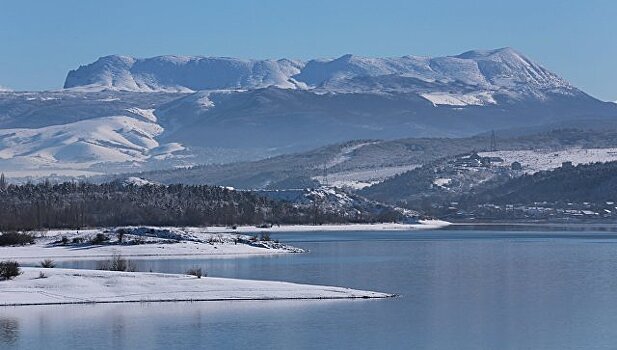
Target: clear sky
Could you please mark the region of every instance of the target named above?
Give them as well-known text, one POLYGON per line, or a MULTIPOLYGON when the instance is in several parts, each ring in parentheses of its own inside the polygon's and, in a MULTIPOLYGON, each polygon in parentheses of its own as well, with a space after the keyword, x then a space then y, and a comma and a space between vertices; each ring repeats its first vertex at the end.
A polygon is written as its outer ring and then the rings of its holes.
POLYGON ((61 87, 68 70, 93 61, 102 55, 119 54, 146 57, 166 54, 228 56, 248 58, 298 58, 331 57, 349 53, 370 56, 400 56, 409 54, 435 56, 458 54, 469 49, 513 47, 557 73, 592 95, 604 100, 617 100, 617 0, 522 0, 502 1, 444 0, 436 1, 388 0, 374 1, 352 0, 295 0, 275 1, 263 0, 175 1, 77 0, 9 0, 0 2, 0 84, 15 90, 55 89, 61 87))

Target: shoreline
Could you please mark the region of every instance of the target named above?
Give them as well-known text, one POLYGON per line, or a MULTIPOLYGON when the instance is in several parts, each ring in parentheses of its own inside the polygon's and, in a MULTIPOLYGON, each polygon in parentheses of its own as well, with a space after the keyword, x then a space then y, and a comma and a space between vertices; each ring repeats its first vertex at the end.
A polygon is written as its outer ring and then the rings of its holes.
POLYGON ((419 223, 412 224, 392 223, 386 223, 346 224, 303 225, 288 225, 274 226, 266 228, 260 228, 252 226, 238 226, 235 230, 224 227, 204 227, 205 232, 214 233, 239 233, 243 234, 268 232, 273 233, 308 232, 332 232, 355 231, 399 231, 412 230, 435 229, 446 227, 452 223, 441 220, 420 220, 419 223))
POLYGON ((268 240, 260 240, 248 235, 233 233, 218 233, 208 232, 200 228, 156 227, 123 227, 114 229, 64 230, 36 231, 30 231, 35 236, 34 243, 29 245, 0 247, 0 260, 15 260, 21 262, 37 262, 43 259, 70 260, 96 260, 118 255, 137 259, 150 258, 158 258, 163 259, 189 257, 219 258, 296 253, 304 253, 302 249, 268 240), (122 239, 118 238, 118 232, 123 232, 122 239))
POLYGON ((93 270, 22 267, 23 274, 12 280, 0 282, 0 306, 69 305, 86 304, 149 303, 173 302, 260 301, 289 300, 332 300, 355 299, 379 299, 395 297, 393 294, 330 286, 301 284, 286 282, 206 277, 200 278, 190 275, 136 272, 122 272, 93 270), (43 273, 45 277, 41 278, 39 273, 43 273))
POLYGON ((253 235, 301 232, 403 231, 409 231, 435 229, 450 226, 448 222, 436 220, 427 220, 417 224, 402 224, 392 223, 370 224, 320 225, 293 225, 262 228, 251 226, 241 226, 234 229, 226 227, 190 227, 186 228, 174 227, 126 227, 141 234, 130 235, 130 239, 147 240, 140 244, 117 243, 115 230, 102 228, 81 230, 65 230, 31 231, 37 237, 34 244, 22 246, 12 246, 0 247, 0 260, 14 260, 28 263, 37 262, 43 259, 68 260, 98 260, 117 254, 134 259, 147 259, 151 258, 164 259, 199 258, 230 258, 300 253, 305 253, 303 249, 272 241, 251 241, 253 235), (86 243, 93 237, 104 232, 111 240, 102 244, 86 243), (84 243, 74 244, 70 243, 75 238, 84 239, 84 243), (64 237, 69 243, 63 244, 58 242, 64 237), (243 238, 239 244, 238 238, 243 238), (153 231, 147 233, 142 231, 153 231))

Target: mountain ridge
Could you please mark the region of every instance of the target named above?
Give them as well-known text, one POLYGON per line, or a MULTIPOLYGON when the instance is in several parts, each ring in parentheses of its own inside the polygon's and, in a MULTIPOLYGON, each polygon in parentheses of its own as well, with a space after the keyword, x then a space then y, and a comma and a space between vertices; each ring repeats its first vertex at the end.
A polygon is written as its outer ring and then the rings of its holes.
MULTIPOLYGON (((287 59, 243 59, 227 57, 183 56, 168 55, 144 58, 116 55, 105 56, 69 72, 63 88, 95 87, 124 91, 145 91, 191 92, 203 90, 245 90, 271 87, 346 92, 373 91, 377 90, 356 85, 356 89, 348 91, 340 87, 349 81, 364 78, 371 81, 378 77, 416 78, 417 85, 413 80, 406 80, 407 85, 415 85, 416 92, 431 92, 430 84, 457 83, 465 85, 465 90, 485 90, 494 91, 523 89, 524 94, 542 96, 541 89, 568 94, 583 93, 566 81, 512 48, 502 48, 491 50, 471 50, 458 55, 439 57, 428 57, 408 55, 399 57, 366 57, 348 54, 332 59, 293 60, 287 59)), ((383 78, 380 85, 384 85, 383 78)))
POLYGON ((110 55, 68 73, 64 90, 37 92, 3 92, 0 96, 0 168, 22 174, 33 172, 109 173, 142 171, 216 163, 254 160, 362 139, 389 140, 414 137, 465 137, 494 130, 539 128, 544 125, 612 121, 617 118, 617 105, 595 99, 511 47, 491 50, 472 50, 454 56, 434 57, 411 56, 376 58, 347 54, 337 58, 305 60, 274 59, 260 60, 197 56, 161 56, 146 58, 110 55))

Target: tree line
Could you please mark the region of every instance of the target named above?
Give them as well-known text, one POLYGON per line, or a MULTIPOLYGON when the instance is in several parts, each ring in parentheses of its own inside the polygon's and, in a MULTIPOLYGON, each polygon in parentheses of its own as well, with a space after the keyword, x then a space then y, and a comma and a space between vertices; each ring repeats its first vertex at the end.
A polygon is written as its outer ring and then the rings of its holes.
POLYGON ((332 222, 345 222, 350 220, 336 213, 321 209, 299 206, 292 203, 268 199, 249 192, 237 191, 216 186, 198 185, 160 185, 156 184, 138 185, 115 182, 99 184, 69 182, 57 184, 41 183, 42 184, 6 185, 0 186, 0 230, 26 230, 50 228, 61 228, 74 229, 86 227, 100 227, 134 225, 180 226, 219 226, 273 224, 311 224, 317 221, 321 223, 332 222))

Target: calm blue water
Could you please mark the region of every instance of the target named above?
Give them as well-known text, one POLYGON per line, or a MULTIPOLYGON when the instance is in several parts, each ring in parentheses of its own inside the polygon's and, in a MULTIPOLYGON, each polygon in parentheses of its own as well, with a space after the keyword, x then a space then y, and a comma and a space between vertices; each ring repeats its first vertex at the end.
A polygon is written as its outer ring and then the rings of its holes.
MULTIPOLYGON (((384 300, 289 302, 184 303, 30 307, 14 307, 0 310, 0 349, 164 349, 187 348, 315 349, 613 349, 617 344, 617 235, 610 231, 570 229, 566 230, 521 231, 468 228, 420 232, 289 233, 272 236, 310 250, 308 254, 248 258, 201 260, 137 260, 139 269, 146 271, 181 272, 194 265, 202 266, 212 276, 278 280, 342 286, 397 293, 401 297, 384 300)), ((94 266, 95 262, 67 262, 63 266, 86 268, 94 266)))

